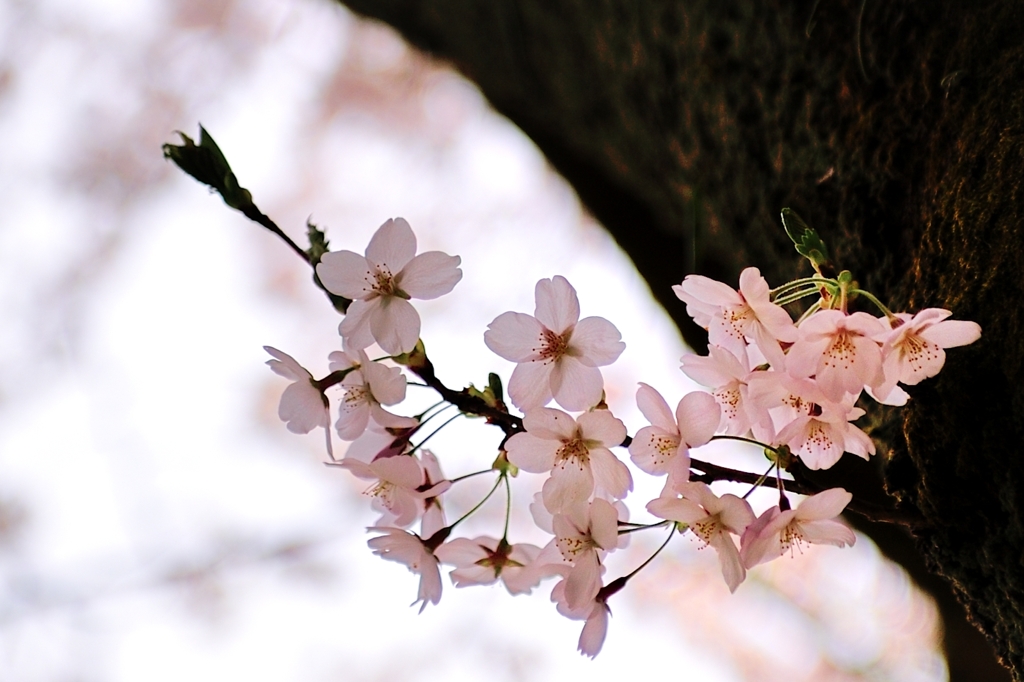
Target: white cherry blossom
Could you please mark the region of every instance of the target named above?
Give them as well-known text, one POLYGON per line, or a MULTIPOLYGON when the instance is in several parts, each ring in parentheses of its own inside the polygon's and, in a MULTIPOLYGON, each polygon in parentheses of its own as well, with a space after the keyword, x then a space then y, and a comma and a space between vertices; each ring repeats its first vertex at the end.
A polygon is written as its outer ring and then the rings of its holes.
POLYGON ((363 493, 373 497, 373 507, 382 514, 376 525, 406 527, 418 519, 423 509, 422 500, 423 495, 418 490, 424 481, 424 473, 422 465, 414 456, 401 455, 376 459, 367 464, 357 459, 345 457, 339 465, 348 469, 358 478, 374 481, 373 485, 363 493))
POLYGON ((631 459, 639 468, 647 473, 658 476, 668 474, 671 482, 682 482, 688 480, 690 463, 689 449, 706 444, 715 433, 721 420, 721 409, 713 396, 702 392, 693 392, 686 395, 680 400, 674 414, 665 400, 654 388, 641 382, 636 395, 637 406, 652 425, 640 429, 633 438, 629 448, 631 459))
POLYGON ((683 499, 663 496, 648 503, 647 508, 650 513, 661 518, 685 523, 698 539, 706 546, 710 545, 717 551, 722 572, 730 591, 734 592, 745 577, 746 572, 730 534, 742 535, 747 526, 755 520, 754 515, 747 501, 731 494, 725 494, 720 497, 716 496, 706 484, 698 482, 688 482, 678 486, 683 499))
POLYGON ((594 658, 600 651, 606 637, 610 611, 605 598, 600 597, 600 587, 597 595, 576 608, 569 607, 565 596, 568 579, 562 579, 552 590, 551 598, 556 604, 557 609, 560 614, 573 620, 585 620, 578 643, 578 649, 581 654, 594 658))
POLYGON ((329 403, 325 395, 314 383, 313 376, 291 356, 273 347, 263 346, 265 350, 274 358, 266 362, 273 372, 292 381, 282 394, 278 409, 278 417, 286 423, 288 430, 294 433, 305 434, 318 427, 323 427, 326 432, 326 443, 328 452, 333 459, 333 450, 329 427, 330 420, 329 403))
POLYGON ((553 518, 554 543, 564 560, 573 566, 565 578, 565 600, 570 609, 576 609, 593 600, 601 586, 602 560, 604 554, 617 548, 619 544, 618 525, 618 512, 610 503, 602 499, 594 499, 585 511, 581 508, 570 509, 568 513, 555 514, 553 518))
POLYGON ((855 544, 855 535, 851 529, 836 518, 852 499, 852 494, 840 488, 833 488, 804 499, 797 508, 783 511, 777 506, 768 509, 755 521, 749 525, 742 537, 741 558, 744 566, 748 569, 781 556, 788 552, 801 551, 804 544, 827 544, 842 547, 855 544))
POLYGON ((514 405, 524 411, 545 405, 553 399, 565 409, 576 411, 586 410, 602 400, 603 380, 599 367, 613 363, 625 348, 619 332, 612 323, 600 317, 579 318, 580 310, 575 290, 563 276, 538 281, 535 290, 536 307, 534 316, 513 312, 502 313, 492 322, 484 336, 485 344, 496 354, 517 364, 508 385, 508 393, 514 405))
POLYGON ((582 414, 576 419, 564 412, 549 408, 537 408, 527 412, 523 421, 526 431, 512 436, 506 444, 509 461, 524 471, 535 473, 552 472, 542 489, 544 506, 553 513, 563 512, 573 506, 584 504, 597 491, 621 500, 632 487, 632 479, 627 467, 610 452, 609 447, 621 444, 626 435, 625 426, 607 410, 598 410, 582 414))
POLYGON ((316 269, 318 277, 328 291, 352 300, 345 318, 339 326, 339 332, 350 347, 361 350, 376 341, 387 353, 394 355, 411 351, 416 345, 420 332, 420 318, 408 299, 434 299, 450 292, 461 279, 460 258, 436 250, 416 255, 416 238, 408 223, 401 218, 387 220, 374 234, 363 256, 346 250, 325 253, 316 269))

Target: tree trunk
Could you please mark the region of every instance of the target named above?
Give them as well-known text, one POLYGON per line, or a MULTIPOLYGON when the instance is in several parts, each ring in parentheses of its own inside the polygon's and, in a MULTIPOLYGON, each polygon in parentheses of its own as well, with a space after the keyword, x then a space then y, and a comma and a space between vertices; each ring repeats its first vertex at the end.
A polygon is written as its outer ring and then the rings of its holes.
POLYGON ((1020 234, 1024 201, 1024 96, 1024 12, 1011 2, 979 2, 712 0, 343 0, 356 11, 391 23, 415 45, 454 63, 506 115, 531 137, 625 250, 696 349, 706 342, 669 289, 691 271, 735 283, 744 264, 757 265, 773 285, 806 272, 779 225, 779 209, 791 206, 822 234, 838 266, 850 269, 865 287, 901 308, 943 307, 982 324, 982 340, 951 353, 942 375, 911 388, 912 401, 900 414, 873 414, 874 436, 887 452, 868 467, 850 466, 861 492, 925 519, 915 530, 917 553, 904 537, 865 521, 859 525, 937 597, 947 626, 946 640, 952 679, 1007 679, 949 597, 948 584, 1018 681, 1024 680, 1024 468, 1018 445, 1024 417, 1021 339, 1024 248, 1020 234))

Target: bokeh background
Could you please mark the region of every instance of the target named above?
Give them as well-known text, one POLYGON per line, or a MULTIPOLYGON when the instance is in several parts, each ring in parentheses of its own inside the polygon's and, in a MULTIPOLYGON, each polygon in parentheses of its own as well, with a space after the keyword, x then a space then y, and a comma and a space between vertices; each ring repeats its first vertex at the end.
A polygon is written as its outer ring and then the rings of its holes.
MULTIPOLYGON (((202 124, 214 135, 259 205, 298 240, 308 218, 326 229, 334 247, 360 251, 384 219, 403 215, 418 233, 421 247, 462 255, 464 279, 449 297, 420 305, 424 338, 442 379, 450 385, 483 384, 492 369, 508 377, 511 365, 486 352, 481 337, 488 322, 505 310, 532 311, 534 281, 563 273, 578 289, 584 315, 604 315, 621 329, 628 351, 606 374, 610 405, 632 432, 644 424, 632 403, 637 380, 653 384, 674 403, 690 385, 678 370, 682 341, 629 264, 529 141, 451 69, 409 49, 389 28, 363 21, 325 0, 0 0, 0 536, 0 680, 523 680, 651 678, 668 673, 693 680, 945 680, 935 609, 863 536, 849 551, 818 547, 754 570, 735 595, 729 595, 712 554, 681 538, 610 603, 614 612, 604 650, 594 662, 574 651, 581 624, 557 617, 544 586, 529 597, 512 598, 500 588, 446 589, 441 603, 416 614, 416 576, 369 554, 364 528, 374 520, 359 480, 323 465, 323 436, 293 437, 275 415, 284 381, 265 368, 264 343, 282 348, 321 377, 338 342, 336 316, 293 253, 162 159, 159 146, 202 124)), ((462 419, 430 442, 451 477, 488 466, 498 434, 462 419)), ((636 537, 608 574, 619 575, 642 562, 662 537, 636 537)), ((713 446, 708 458, 761 469, 758 454, 713 446)), ((496 532, 503 511, 495 504, 467 525, 467 532, 496 532)), ((481 480, 458 488, 452 504, 467 509, 489 485, 481 480)), ((660 486, 639 478, 632 505, 639 512, 660 486)), ((538 481, 525 474, 515 485, 522 507, 538 481)))

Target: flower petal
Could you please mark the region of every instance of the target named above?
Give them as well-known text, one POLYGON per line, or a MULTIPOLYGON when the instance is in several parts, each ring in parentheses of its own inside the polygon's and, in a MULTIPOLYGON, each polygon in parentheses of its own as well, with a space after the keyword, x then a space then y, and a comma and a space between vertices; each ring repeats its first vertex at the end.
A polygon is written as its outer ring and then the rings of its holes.
POLYGON ((420 330, 420 318, 413 306, 406 300, 395 297, 381 297, 379 306, 370 313, 370 329, 376 341, 384 351, 392 355, 396 355, 413 350, 419 338, 420 330))
POLYGON ((413 298, 425 300, 437 298, 450 292, 461 279, 463 274, 458 266, 461 262, 460 256, 451 256, 439 251, 431 251, 417 255, 406 265, 396 277, 396 283, 399 288, 413 298))
POLYGON ((601 317, 593 316, 579 321, 573 329, 569 342, 568 354, 579 359, 585 365, 597 367, 610 365, 619 357, 626 347, 622 341, 620 332, 611 322, 601 317))
POLYGON ((512 436, 505 445, 509 461, 522 470, 532 473, 544 473, 550 471, 554 465, 556 453, 561 446, 560 441, 539 438, 529 433, 519 433, 512 436))
POLYGON ((801 502, 796 511, 796 518, 802 521, 832 519, 836 517, 842 512, 852 499, 852 494, 841 488, 831 488, 807 498, 801 502))
POLYGON ((539 350, 544 347, 544 328, 537 319, 524 313, 507 312, 500 315, 492 321, 484 335, 485 344, 492 352, 509 361, 520 363, 540 359, 539 350))
POLYGON ((586 366, 573 357, 563 357, 552 365, 549 382, 551 392, 556 402, 567 410, 574 411, 581 411, 586 410, 600 402, 603 394, 603 378, 598 368, 586 366))
POLYGON ((373 344, 374 340, 370 325, 370 317, 381 304, 381 298, 375 298, 369 301, 354 300, 349 306, 345 317, 339 325, 339 333, 344 340, 347 347, 352 350, 361 350, 373 344))
POLYGON ((677 421, 668 404, 658 391, 644 382, 639 382, 639 387, 636 394, 636 403, 641 412, 651 425, 670 433, 678 431, 677 421))
POLYGON ((510 378, 508 386, 508 395, 514 405, 525 412, 545 405, 552 400, 550 375, 553 367, 552 363, 536 361, 537 362, 524 362, 517 365, 510 378))
POLYGON ((576 324, 579 319, 580 312, 578 299, 575 290, 563 276, 556 276, 551 279, 543 279, 538 281, 535 287, 535 299, 536 303, 535 316, 544 326, 558 334, 562 334, 570 327, 576 324))
POLYGON ((332 293, 354 300, 365 299, 373 293, 373 274, 366 258, 348 250, 341 250, 324 253, 316 268, 316 273, 324 287, 332 293))
POLYGON ((408 222, 401 218, 387 220, 374 234, 366 250, 366 258, 372 265, 383 266, 395 276, 414 258, 416 250, 416 238, 408 222))
POLYGON ((697 447, 708 443, 717 430, 721 420, 721 407, 712 395, 701 392, 691 392, 683 397, 678 404, 675 416, 678 423, 678 430, 683 439, 689 447, 697 447))

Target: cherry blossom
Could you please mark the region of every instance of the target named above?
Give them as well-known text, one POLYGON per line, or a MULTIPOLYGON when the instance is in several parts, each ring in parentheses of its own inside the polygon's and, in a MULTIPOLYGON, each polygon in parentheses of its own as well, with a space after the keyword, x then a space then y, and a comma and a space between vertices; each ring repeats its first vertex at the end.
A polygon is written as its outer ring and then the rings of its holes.
POLYGON ((368 464, 356 459, 347 457, 341 461, 340 466, 347 468, 358 478, 376 481, 365 493, 373 498, 373 507, 384 514, 376 525, 407 527, 419 518, 422 508, 422 496, 418 490, 424 481, 424 472, 421 464, 414 456, 402 455, 398 456, 376 459, 368 464))
POLYGON ((368 544, 375 554, 385 559, 405 564, 413 572, 421 576, 417 600, 412 604, 421 603, 419 612, 422 613, 428 602, 434 604, 439 602, 442 592, 439 566, 437 557, 424 543, 420 537, 399 528, 380 526, 369 527, 370 531, 383 533, 383 535, 369 539, 368 544))
POLYGON ((751 374, 746 353, 737 356, 723 348, 711 345, 708 349, 709 353, 706 357, 688 353, 681 358, 683 372, 693 380, 712 389, 711 393, 721 409, 721 422, 718 428, 728 435, 744 435, 750 431, 754 423, 763 422, 767 419, 767 413, 752 408, 748 399, 748 385, 751 374))
POLYGON ((852 500, 852 495, 841 488, 833 488, 804 499, 796 509, 783 511, 777 506, 766 510, 758 519, 748 526, 742 537, 741 558, 744 566, 748 569, 781 556, 788 552, 801 551, 803 544, 827 544, 842 547, 855 544, 855 535, 849 527, 835 519, 852 500))
POLYGON ((580 508, 572 508, 569 513, 553 515, 553 529, 556 536, 554 543, 564 560, 573 565, 565 580, 565 600, 570 609, 576 609, 596 596, 601 584, 601 561, 604 553, 615 549, 619 545, 618 524, 618 512, 610 503, 602 499, 594 499, 585 511, 580 508))
POLYGON ((594 658, 600 652, 607 634, 608 619, 610 611, 605 599, 600 596, 600 584, 597 594, 576 608, 569 607, 565 596, 568 580, 564 579, 555 585, 552 591, 551 598, 561 615, 574 620, 585 620, 578 643, 578 649, 581 654, 594 658))
POLYGON ((441 501, 441 495, 446 492, 452 485, 451 481, 444 477, 438 459, 431 451, 424 449, 419 453, 424 476, 424 480, 419 490, 422 508, 421 537, 430 537, 446 526, 444 510, 441 501))
POLYGON ((406 381, 400 369, 370 361, 364 350, 359 350, 354 353, 338 351, 333 352, 329 355, 331 371, 351 370, 340 383, 345 392, 339 406, 339 417, 335 425, 339 436, 344 440, 353 441, 360 437, 371 422, 386 428, 410 428, 417 424, 416 420, 391 414, 383 409, 381 405, 393 405, 405 399, 406 381))
POLYGON ((640 429, 633 438, 629 448, 631 459, 639 468, 647 473, 658 476, 668 474, 670 481, 682 482, 688 480, 690 461, 689 448, 706 444, 714 434, 721 420, 721 410, 714 397, 706 393, 694 392, 685 395, 679 402, 673 414, 664 398, 649 385, 641 383, 636 395, 637 406, 652 425, 640 429))
POLYGON ((685 523, 698 539, 706 546, 710 545, 717 551, 722 572, 730 591, 734 592, 745 577, 746 572, 730 534, 742 535, 747 526, 754 521, 754 515, 747 501, 731 494, 725 494, 720 497, 716 496, 706 484, 698 482, 688 482, 678 486, 683 499, 663 496, 648 503, 647 508, 650 513, 660 518, 685 523))
POLYGON ((306 434, 318 427, 325 428, 328 454, 334 457, 329 427, 330 420, 328 399, 314 383, 313 376, 291 356, 273 347, 263 346, 265 350, 274 358, 266 362, 273 372, 293 381, 282 394, 278 409, 278 417, 286 423, 288 430, 294 433, 306 434))
POLYGON ((681 284, 672 287, 677 296, 687 304, 687 311, 697 323, 708 330, 710 343, 727 349, 736 355, 744 353, 748 338, 753 341, 775 369, 782 369, 786 360, 779 342, 791 343, 797 339, 797 330, 789 314, 783 308, 769 301, 769 287, 757 268, 748 267, 740 274, 740 288, 738 292, 725 284, 700 275, 688 275, 681 284))
POLYGON ((897 382, 907 385, 914 385, 937 374, 943 367, 945 360, 944 349, 971 344, 980 338, 981 330, 979 325, 973 322, 947 319, 952 313, 948 310, 928 308, 912 316, 905 313, 896 313, 897 322, 892 330, 885 334, 882 350, 884 382, 874 390, 877 395, 885 395, 894 388, 897 382))
POLYGON ((885 330, 881 320, 863 312, 856 312, 848 315, 838 310, 822 310, 808 317, 799 327, 800 337, 787 352, 786 371, 797 377, 814 377, 824 394, 833 401, 841 401, 845 392, 858 397, 865 386, 876 386, 882 382, 881 348, 875 339, 885 330))
POLYGON ((537 408, 526 413, 523 422, 526 431, 512 436, 506 444, 509 461, 521 469, 533 473, 552 472, 542 489, 545 508, 555 514, 587 501, 596 489, 619 499, 623 498, 632 487, 632 479, 627 467, 611 453, 608 448, 621 443, 626 437, 625 426, 606 409, 582 414, 576 419, 564 412, 549 408, 537 408))
POLYGON ((485 344, 495 353, 507 360, 518 363, 508 384, 508 393, 514 405, 524 411, 545 405, 553 399, 565 409, 576 411, 585 410, 597 404, 602 398, 603 380, 599 367, 613 363, 625 348, 619 332, 612 323, 600 317, 579 318, 580 310, 575 290, 563 276, 538 281, 535 290, 536 307, 534 316, 508 311, 495 318, 484 335, 485 344))
POLYGON ((352 300, 345 318, 339 326, 339 332, 351 348, 364 349, 376 341, 387 353, 395 355, 413 350, 420 335, 420 318, 408 299, 434 299, 450 292, 461 279, 460 258, 434 250, 416 255, 416 238, 408 223, 401 218, 387 220, 374 234, 363 256, 346 250, 325 253, 316 269, 318 277, 328 291, 352 300))
POLYGON ((522 543, 511 545, 502 540, 485 536, 481 536, 473 539, 459 538, 442 545, 435 553, 441 562, 455 566, 449 575, 456 587, 492 584, 500 579, 511 595, 528 594, 544 577, 558 573, 549 566, 539 566, 536 561, 542 549, 532 544, 522 543))
POLYGON ((781 372, 759 372, 750 378, 750 401, 768 411, 774 422, 777 433, 754 431, 760 439, 779 445, 786 445, 811 469, 828 469, 840 459, 845 451, 866 459, 876 451, 874 443, 865 433, 850 422, 864 415, 864 410, 854 406, 855 396, 847 393, 839 403, 828 399, 815 381, 804 378, 795 378, 781 372))

